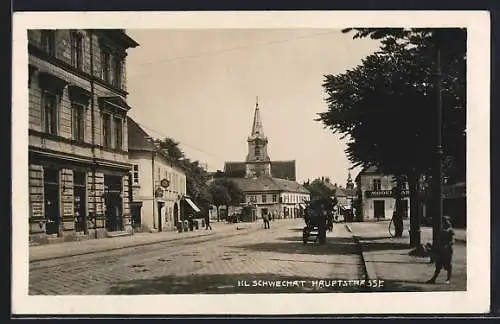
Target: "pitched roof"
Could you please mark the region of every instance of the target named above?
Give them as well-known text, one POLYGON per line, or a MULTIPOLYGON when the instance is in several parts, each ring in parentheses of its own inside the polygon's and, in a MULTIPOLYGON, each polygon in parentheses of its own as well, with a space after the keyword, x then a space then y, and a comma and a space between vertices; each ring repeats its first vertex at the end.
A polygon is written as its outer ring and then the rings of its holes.
POLYGON ((152 137, 135 122, 132 118, 128 116, 127 118, 128 134, 128 150, 154 151, 154 147, 152 143, 147 139, 152 137))
POLYGON ((245 176, 246 172, 246 169, 245 162, 225 162, 224 171, 225 174, 229 177, 241 178, 245 176))
POLYGON ((277 191, 282 191, 300 193, 309 193, 302 185, 294 181, 269 177, 260 177, 258 178, 228 178, 236 183, 239 188, 244 192, 254 192, 277 191))
POLYGON ((170 162, 172 166, 175 166, 183 170, 186 170, 185 166, 171 158, 167 153, 162 150, 158 149, 148 138, 152 138, 141 126, 134 121, 131 117, 127 116, 128 142, 128 151, 141 151, 152 152, 154 151, 170 162))
POLYGON ((271 173, 273 177, 282 179, 286 179, 294 181, 296 180, 296 165, 295 160, 291 160, 287 161, 271 161, 271 173))

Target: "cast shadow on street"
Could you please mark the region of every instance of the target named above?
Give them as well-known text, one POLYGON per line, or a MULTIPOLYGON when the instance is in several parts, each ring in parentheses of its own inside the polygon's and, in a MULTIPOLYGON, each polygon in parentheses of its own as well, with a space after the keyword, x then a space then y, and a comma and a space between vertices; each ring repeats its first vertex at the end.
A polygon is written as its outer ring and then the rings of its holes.
MULTIPOLYGON (((335 238, 335 242, 340 243, 355 243, 354 239, 351 237, 334 237, 333 234, 327 233, 327 238, 328 240, 328 236, 331 235, 330 238, 335 238)), ((301 242, 302 244, 302 237, 296 236, 287 236, 285 237, 281 237, 277 238, 277 240, 293 242, 301 242)))
POLYGON ((243 244, 230 247, 261 252, 271 252, 295 254, 324 255, 346 255, 359 254, 357 246, 352 239, 350 243, 345 242, 344 238, 327 237, 325 244, 320 245, 313 242, 308 242, 304 245, 302 241, 282 242, 265 242, 249 244, 243 244))
POLYGON ((362 241, 362 248, 363 252, 379 251, 386 250, 409 250, 409 248, 408 243, 392 242, 367 242, 363 240, 362 241))
POLYGON ((353 293, 366 291, 366 288, 356 287, 323 287, 319 288, 312 283, 321 280, 325 278, 302 277, 292 276, 284 276, 271 273, 241 273, 239 274, 219 274, 172 276, 164 276, 147 279, 141 279, 118 282, 109 289, 108 294, 117 295, 158 294, 228 294, 285 293, 333 293, 340 292, 344 293, 349 292, 353 293), (287 287, 282 284, 279 288, 278 286, 270 287, 269 282, 277 282, 275 281, 285 282, 304 281, 304 284, 291 285, 287 287), (264 280, 269 284, 264 287, 264 280))

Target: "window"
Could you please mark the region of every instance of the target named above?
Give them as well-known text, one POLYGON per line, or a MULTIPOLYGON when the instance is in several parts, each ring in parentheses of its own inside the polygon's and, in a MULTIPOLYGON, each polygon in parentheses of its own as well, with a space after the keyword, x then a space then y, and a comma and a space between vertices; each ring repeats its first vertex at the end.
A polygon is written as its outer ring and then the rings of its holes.
POLYGON ((71 32, 71 64, 78 69, 82 69, 83 67, 83 35, 79 33, 75 32, 71 32))
POLYGON ((381 180, 379 179, 373 179, 373 190, 376 191, 380 191, 381 189, 381 180))
POLYGON ((260 150, 259 146, 255 146, 255 153, 256 159, 259 159, 260 154, 260 150))
POLYGON ((77 141, 84 141, 84 136, 85 120, 84 116, 85 110, 84 106, 74 103, 72 105, 72 127, 73 139, 77 141))
POLYGON ((103 125, 103 145, 106 147, 110 147, 111 145, 111 119, 109 114, 104 114, 102 115, 103 125))
POLYGON ((114 60, 113 69, 114 73, 113 78, 113 85, 116 87, 121 88, 122 76, 122 62, 120 58, 115 58, 114 60))
POLYGON ((277 196, 275 193, 272 197, 272 201, 275 202, 277 202, 277 196))
POLYGON ((43 120, 43 128, 44 132, 49 133, 47 134, 57 135, 57 99, 56 95, 48 92, 44 92, 42 100, 43 120))
POLYGON ((133 180, 133 184, 139 184, 139 166, 138 164, 134 164, 133 167, 133 175, 132 173, 133 180))
POLYGON ((262 202, 265 203, 267 202, 267 196, 264 194, 262 194, 262 202))
POLYGON ((106 50, 102 49, 101 52, 101 77, 104 81, 109 82, 110 76, 110 53, 106 50))
POLYGON ((52 56, 56 55, 55 54, 55 30, 42 30, 41 33, 41 46, 43 51, 52 56))
POLYGON ((114 123, 115 131, 114 130, 115 137, 115 149, 122 149, 123 137, 123 133, 122 120, 119 118, 114 118, 114 123))

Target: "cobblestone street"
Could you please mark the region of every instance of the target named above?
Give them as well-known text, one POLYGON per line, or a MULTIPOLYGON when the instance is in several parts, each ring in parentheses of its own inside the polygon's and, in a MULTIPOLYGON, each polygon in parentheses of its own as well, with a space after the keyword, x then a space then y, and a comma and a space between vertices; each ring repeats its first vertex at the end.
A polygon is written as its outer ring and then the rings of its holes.
POLYGON ((361 291, 359 287, 331 287, 329 283, 322 287, 316 280, 353 279, 363 279, 364 275, 359 252, 351 234, 340 224, 336 225, 333 232, 327 234, 326 245, 302 244, 303 219, 272 222, 270 231, 262 228, 246 231, 232 231, 225 234, 191 238, 117 250, 43 261, 30 262, 30 271, 29 294, 66 295, 137 294, 216 293, 323 292, 361 291), (308 284, 273 287, 264 287, 264 281, 286 282, 303 280, 308 284))

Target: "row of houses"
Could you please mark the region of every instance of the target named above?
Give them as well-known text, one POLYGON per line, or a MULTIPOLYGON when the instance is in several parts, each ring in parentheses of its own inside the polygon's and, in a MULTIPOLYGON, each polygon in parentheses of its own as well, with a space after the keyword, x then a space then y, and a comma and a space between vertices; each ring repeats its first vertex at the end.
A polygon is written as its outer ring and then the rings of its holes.
POLYGON ((155 147, 147 133, 127 115, 131 108, 127 103, 126 62, 128 50, 140 45, 121 29, 91 30, 28 30, 29 72, 28 82, 29 94, 29 241, 42 242, 106 237, 109 233, 131 232, 133 227, 145 227, 160 230, 172 228, 183 212, 183 204, 190 207, 192 203, 186 195, 186 179, 184 170, 155 147))

